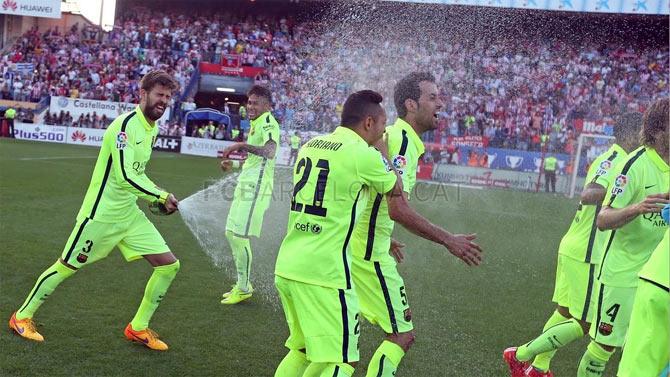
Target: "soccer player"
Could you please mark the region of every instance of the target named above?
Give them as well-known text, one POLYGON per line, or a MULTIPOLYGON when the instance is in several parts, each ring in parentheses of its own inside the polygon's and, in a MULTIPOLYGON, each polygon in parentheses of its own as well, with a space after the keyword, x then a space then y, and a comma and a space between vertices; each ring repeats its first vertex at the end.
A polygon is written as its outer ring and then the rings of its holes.
POLYGON ((577 212, 570 227, 559 244, 556 278, 553 300, 558 306, 544 325, 542 334, 522 346, 509 348, 504 353, 504 360, 509 364, 511 376, 551 376, 550 363, 556 351, 588 333, 592 319, 593 311, 589 310, 593 297, 594 277, 598 267, 608 232, 598 231, 595 221, 608 189, 612 186, 617 168, 638 144, 638 136, 642 123, 642 115, 638 113, 626 113, 618 118, 613 130, 616 143, 593 161, 588 171, 577 212), (527 364, 534 359, 531 366, 527 364))
POLYGON ((299 147, 300 149, 301 140, 300 136, 299 136, 297 131, 295 131, 293 135, 290 136, 290 155, 288 165, 292 166, 296 163, 299 147))
POLYGON ((226 235, 232 251, 237 273, 237 282, 233 285, 231 290, 223 294, 222 304, 235 304, 250 298, 254 290, 249 280, 252 261, 252 253, 249 237, 260 237, 264 214, 269 206, 272 195, 276 151, 279 138, 279 125, 271 113, 272 107, 272 96, 270 90, 262 86, 255 85, 248 92, 247 110, 251 121, 251 127, 246 142, 237 142, 226 148, 223 152, 222 168, 226 169, 227 159, 232 152, 248 152, 248 156, 241 170, 226 224, 226 235))
MULTIPOLYGON (((361 312, 368 321, 379 326, 387 335, 374 354, 368 366, 366 376, 394 376, 401 360, 414 342, 415 338, 410 309, 403 279, 397 270, 395 256, 398 256, 399 245, 393 245, 394 257, 389 252, 392 248, 392 235, 394 222, 389 215, 389 206, 382 193, 378 193, 371 189, 369 201, 352 235, 352 277, 360 302, 361 312)), ((411 191, 415 184, 419 157, 424 153, 424 145, 420 137, 423 133, 437 128, 437 114, 442 106, 434 76, 430 73, 416 72, 408 75, 399 81, 394 88, 394 102, 399 117, 393 125, 386 128, 386 136, 389 156, 394 167, 402 180, 403 196, 408 200, 411 191)))
POLYGON ((350 95, 344 103, 341 125, 333 133, 312 139, 300 149, 294 172, 294 188, 287 232, 279 251, 275 271, 275 283, 279 293, 290 333, 285 345, 290 350, 275 372, 276 377, 315 376, 352 376, 358 358, 359 316, 358 300, 351 273, 351 253, 349 245, 354 228, 371 189, 386 196, 389 208, 389 216, 415 232, 448 247, 450 251, 473 264, 479 263, 481 259, 479 247, 472 242, 472 236, 453 235, 432 224, 412 210, 402 192, 402 183, 380 153, 370 146, 378 142, 383 133, 387 117, 381 105, 382 97, 376 92, 365 90, 350 95))
POLYGON ((611 229, 598 273, 597 302, 595 306, 595 321, 589 332, 591 341, 579 364, 578 377, 601 376, 610 357, 616 349, 623 346, 628 327, 639 279, 638 274, 664 235, 667 227, 660 214, 663 205, 670 203, 668 195, 670 188, 670 148, 668 135, 670 126, 670 100, 666 98, 652 104, 643 115, 642 146, 629 155, 615 179, 611 192, 597 218, 598 229, 611 229))
MULTIPOLYGON (((666 229, 664 237, 652 254, 648 261, 639 273, 638 287, 633 307, 628 334, 618 372, 618 377, 653 377, 666 376, 670 366, 670 328, 668 320, 670 315, 670 229, 666 229)), ((666 205, 662 212, 663 221, 670 225, 670 205, 666 205)))
POLYGON ((173 78, 164 71, 155 70, 145 74, 140 83, 140 104, 132 111, 116 118, 104 133, 103 142, 93 173, 92 179, 77 217, 76 224, 64 248, 61 258, 42 274, 23 304, 10 318, 8 327, 23 337, 40 342, 45 339, 36 329, 32 318, 40 306, 58 285, 84 267, 106 257, 117 246, 125 259, 131 261, 144 258, 153 266, 154 270, 147 284, 142 301, 135 316, 125 329, 124 333, 127 339, 140 343, 154 350, 167 350, 168 347, 148 325, 151 318, 179 270, 180 264, 158 231, 136 204, 137 197, 163 206, 167 215, 177 210, 178 202, 174 195, 158 187, 146 176, 145 172, 158 131, 156 122, 163 114, 177 85, 173 78))

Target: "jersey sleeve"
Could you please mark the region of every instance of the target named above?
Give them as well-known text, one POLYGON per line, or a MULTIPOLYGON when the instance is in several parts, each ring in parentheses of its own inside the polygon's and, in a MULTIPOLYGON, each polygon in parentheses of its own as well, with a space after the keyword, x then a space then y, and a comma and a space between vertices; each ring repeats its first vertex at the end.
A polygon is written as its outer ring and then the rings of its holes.
POLYGON ((266 123, 261 126, 262 145, 264 145, 271 140, 278 144, 280 134, 279 125, 274 118, 270 118, 266 123))
POLYGON ((403 184, 403 191, 409 194, 411 191, 413 184, 410 178, 411 174, 415 174, 416 166, 412 172, 411 160, 412 156, 408 153, 411 148, 403 147, 403 138, 402 134, 391 127, 387 127, 387 140, 389 152, 391 160, 390 162, 399 174, 403 184))
POLYGON ((635 200, 639 191, 644 189, 643 185, 644 183, 636 169, 624 169, 624 171, 617 169, 611 172, 618 172, 610 177, 612 183, 611 186, 610 195, 605 197, 604 204, 612 208, 620 209, 634 203, 635 200))
POLYGON ((356 159, 358 174, 364 184, 381 194, 385 194, 392 190, 397 180, 397 176, 381 153, 372 147, 362 148, 362 152, 356 159))
POLYGON ((613 182, 617 168, 616 163, 621 161, 623 158, 616 158, 616 155, 612 155, 607 158, 602 158, 596 159, 590 168, 587 174, 586 183, 595 183, 607 189, 613 184, 613 182))
POLYGON ((151 202, 158 200, 163 203, 167 200, 168 193, 160 190, 156 186, 144 173, 138 175, 133 167, 135 161, 135 148, 137 148, 135 141, 135 134, 130 126, 126 131, 114 132, 107 132, 104 136, 104 142, 108 144, 112 155, 113 167, 118 184, 124 189, 138 197, 151 202))

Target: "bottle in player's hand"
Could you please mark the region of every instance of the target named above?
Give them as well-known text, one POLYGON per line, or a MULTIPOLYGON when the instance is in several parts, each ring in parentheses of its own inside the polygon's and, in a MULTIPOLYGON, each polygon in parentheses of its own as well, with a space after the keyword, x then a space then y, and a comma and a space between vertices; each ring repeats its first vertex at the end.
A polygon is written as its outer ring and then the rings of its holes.
POLYGON ((155 201, 149 204, 149 210, 150 210, 152 214, 160 216, 165 216, 169 214, 169 213, 166 206, 158 201, 155 201))
POLYGON ((169 194, 165 204, 161 203, 158 201, 151 202, 149 206, 149 210, 155 215, 163 216, 172 214, 178 210, 178 202, 176 198, 175 198, 173 194, 169 194))

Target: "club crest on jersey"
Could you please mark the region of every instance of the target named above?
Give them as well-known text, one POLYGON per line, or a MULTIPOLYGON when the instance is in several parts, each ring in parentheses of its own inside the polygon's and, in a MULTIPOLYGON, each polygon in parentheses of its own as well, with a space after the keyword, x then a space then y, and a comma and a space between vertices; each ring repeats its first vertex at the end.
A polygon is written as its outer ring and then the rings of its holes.
POLYGON ((405 168, 407 164, 407 160, 404 156, 400 155, 396 155, 393 159, 392 161, 393 165, 397 171, 401 174, 405 173, 404 172, 403 168, 405 168))
POLYGON ((119 132, 117 135, 116 139, 116 143, 117 149, 122 149, 126 147, 127 143, 127 134, 124 132, 119 132))
POLYGON ((78 262, 83 264, 84 263, 87 261, 88 257, 87 255, 81 253, 79 254, 78 254, 77 258, 76 258, 78 262))
POLYGON ((612 333, 613 329, 613 325, 607 323, 601 322, 598 328, 598 332, 604 336, 608 336, 612 333))
POLYGON ((628 182, 628 179, 626 175, 621 174, 616 177, 616 178, 614 182, 614 186, 612 190, 612 195, 617 195, 623 193, 624 189, 628 182))

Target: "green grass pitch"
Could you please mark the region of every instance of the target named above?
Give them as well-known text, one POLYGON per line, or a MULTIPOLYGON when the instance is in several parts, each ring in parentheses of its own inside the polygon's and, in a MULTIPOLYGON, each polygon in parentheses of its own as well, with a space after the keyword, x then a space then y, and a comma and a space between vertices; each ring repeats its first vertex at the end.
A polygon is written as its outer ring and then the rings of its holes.
MULTIPOLYGON (((200 376, 270 376, 285 353, 286 324, 271 286, 261 286, 262 294, 241 305, 230 307, 219 304, 220 294, 234 282, 229 274, 214 266, 179 216, 150 217, 180 260, 183 267, 150 324, 170 346, 169 352, 156 353, 125 341, 122 331, 136 310, 151 269, 145 261, 126 263, 116 250, 106 259, 82 270, 61 285, 35 316, 39 331, 47 338, 43 345, 26 341, 10 333, 5 324, 0 334, 0 376, 123 375, 200 376)), ((509 376, 500 354, 506 346, 517 345, 537 335, 551 312, 557 246, 574 213, 577 201, 541 194, 491 190, 480 190, 421 184, 422 197, 413 204, 424 216, 454 232, 476 232, 485 251, 485 262, 480 268, 470 268, 438 247, 398 229, 395 237, 407 244, 405 262, 399 268, 405 280, 418 338, 398 372, 398 376, 500 377, 509 376)), ((0 316, 5 322, 25 298, 39 274, 59 257, 85 193, 97 153, 96 148, 5 140, 0 140, 0 316)), ((155 182, 183 199, 222 176, 214 159, 155 152, 147 173, 155 182)), ((262 239, 252 241, 254 254, 267 256, 265 270, 269 272, 286 227, 287 196, 271 206, 262 239)), ((551 364, 556 376, 573 376, 586 343, 582 340, 559 353, 551 364)), ((364 367, 383 336, 379 329, 364 323, 361 330, 361 365, 355 375, 364 375, 364 367)), ((276 182, 290 182, 288 170, 277 167, 276 182)), ((618 356, 611 361, 605 376, 615 376, 618 356)))

